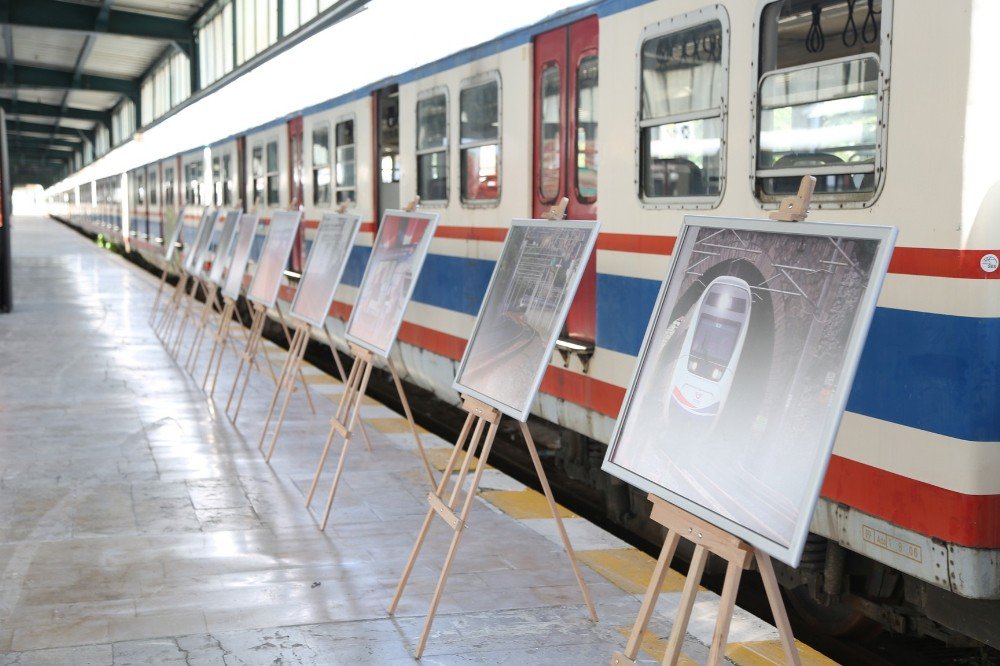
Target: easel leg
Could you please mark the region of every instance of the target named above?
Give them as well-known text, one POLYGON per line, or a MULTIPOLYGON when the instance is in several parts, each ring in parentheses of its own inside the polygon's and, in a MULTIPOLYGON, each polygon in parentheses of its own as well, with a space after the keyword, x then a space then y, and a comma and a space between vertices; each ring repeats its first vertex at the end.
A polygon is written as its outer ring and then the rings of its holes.
POLYGON ((306 499, 306 508, 310 505, 316 489, 332 443, 338 431, 334 423, 343 423, 350 410, 357 380, 362 368, 363 362, 356 360, 349 376, 336 413, 331 423, 331 427, 320 458, 315 475, 306 499))
MULTIPOLYGON (((213 337, 213 344, 211 350, 209 359, 203 379, 202 386, 203 391, 206 390, 208 379, 212 373, 213 367, 218 368, 221 364, 223 353, 225 349, 225 343, 232 317, 233 301, 227 298, 225 300, 218 327, 213 337), (218 353, 218 364, 216 364, 216 356, 218 353)), ((212 390, 210 395, 214 395, 215 381, 213 381, 212 390)), ((217 378, 217 369, 215 374, 217 378)))
POLYGON ((728 564, 719 606, 717 620, 707 664, 713 665, 722 663, 725 656, 725 650, 731 622, 733 615, 737 593, 743 569, 737 562, 729 562, 728 564))
POLYGON ((794 640, 792 632, 773 567, 769 556, 758 549, 754 549, 754 553, 757 560, 758 567, 765 589, 788 665, 800 666, 801 662, 794 640))
MULTIPOLYGON (((460 517, 460 525, 455 531, 434 593, 428 613, 415 653, 416 658, 421 658, 445 587, 452 563, 462 536, 478 487, 483 472, 496 434, 498 422, 494 422, 490 425, 471 485, 467 493, 460 517)), ((456 491, 460 490, 463 484, 464 475, 460 474, 457 482, 456 491)), ((471 446, 464 466, 466 469, 473 450, 471 446)))
MULTIPOLYGON (((258 443, 258 450, 263 452, 263 446, 274 412, 277 402, 281 395, 282 390, 287 388, 287 380, 289 373, 293 371, 293 362, 297 355, 298 348, 301 342, 301 333, 303 329, 297 329, 290 342, 289 349, 270 402, 265 420, 258 443)), ((289 388, 288 393, 292 392, 289 388)))
POLYGON ((407 399, 402 385, 391 358, 387 357, 388 365, 396 388, 398 393, 407 419, 426 472, 430 480, 431 488, 437 484, 430 464, 423 446, 407 399))
MULTIPOLYGON (((328 344, 338 372, 338 377, 342 384, 346 383, 346 377, 340 354, 328 329, 324 323, 323 328, 327 338, 328 344)), ((372 448, 370 439, 363 418, 359 418, 358 424, 365 442, 367 451, 371 452, 372 448)))
POLYGON ((521 422, 519 425, 552 515, 556 523, 562 541, 570 561, 575 576, 592 620, 597 623, 598 619, 590 593, 576 559, 574 550, 569 539, 550 488, 547 477, 538 455, 537 450, 529 429, 526 422, 521 422))
MULTIPOLYGON (((315 406, 312 399, 310 390, 300 366, 298 368, 298 375, 301 381, 311 413, 316 414, 315 406)), ((286 340, 291 340, 287 326, 281 310, 280 305, 275 304, 275 309, 278 313, 280 322, 285 335, 286 340)))
POLYGON ((234 396, 236 388, 239 384, 242 369, 246 366, 246 372, 243 378, 242 387, 232 420, 235 421, 238 416, 253 367, 253 361, 256 355, 262 330, 266 316, 263 306, 255 305, 251 325, 251 330, 244 353, 231 390, 226 410, 228 412, 234 396))
POLYGON ((708 552, 704 547, 699 545, 695 549, 686 579, 676 619, 672 628, 665 655, 662 664, 673 666, 678 662, 698 589, 708 557, 708 552))
POLYGON ((373 364, 369 361, 366 365, 361 383, 357 393, 349 424, 347 426, 342 451, 328 497, 320 529, 324 531, 326 526, 345 463, 350 441, 350 435, 353 431, 360 412, 362 402, 370 376, 373 364))
MULTIPOLYGON (((668 531, 650 582, 646 592, 636 621, 630 634, 623 656, 632 662, 637 658, 643 637, 646 631, 672 560, 674 556, 680 538, 678 534, 672 531, 668 531)), ((612 657, 612 664, 619 663, 612 657)))
POLYGON ((295 370, 300 366, 310 335, 308 326, 300 330, 303 330, 299 344, 295 351, 295 355, 288 358, 292 365, 289 369, 289 373, 285 380, 287 384, 283 403, 265 460, 269 463, 276 446, 291 398, 294 386, 294 382, 295 370))
MULTIPOLYGON (((395 612, 427 534, 435 512, 433 508, 429 508, 422 526, 396 589, 394 596, 388 608, 388 614, 391 615, 395 612)), ((475 417, 469 413, 435 492, 438 497, 442 496, 445 491, 459 454, 462 450, 469 435, 475 417)), ((477 441, 481 433, 481 425, 477 424, 475 438, 477 441)))
POLYGON ((157 293, 148 319, 148 323, 152 324, 156 318, 156 316, 166 281, 167 271, 166 266, 162 269, 161 276, 159 281, 157 293))

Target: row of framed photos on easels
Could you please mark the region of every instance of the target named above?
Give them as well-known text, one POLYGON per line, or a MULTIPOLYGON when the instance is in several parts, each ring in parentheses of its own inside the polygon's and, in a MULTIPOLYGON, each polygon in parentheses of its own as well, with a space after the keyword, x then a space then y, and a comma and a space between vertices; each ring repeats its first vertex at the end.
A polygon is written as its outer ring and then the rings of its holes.
MULTIPOLYGON (((709 663, 721 663, 741 573, 757 559, 788 663, 799 663, 769 557, 773 556, 796 567, 895 238, 895 228, 800 222, 805 219, 815 179, 805 178, 798 194, 784 201, 772 221, 686 216, 648 326, 602 469, 650 493, 653 519, 668 528, 666 540, 626 649, 612 657, 612 664, 634 663, 667 569, 681 537, 697 546, 663 663, 676 663, 709 552, 729 562, 709 663)), ((355 357, 305 504, 310 505, 333 441, 344 440, 321 524, 325 528, 355 429, 361 426, 360 407, 374 364, 387 365, 399 391, 431 484, 425 518, 388 609, 395 612, 433 520, 441 519, 454 531, 414 654, 422 655, 502 416, 517 419, 591 618, 598 617, 558 512, 526 422, 581 277, 599 236, 598 221, 563 221, 563 208, 555 207, 544 220, 513 219, 453 383, 468 416, 441 477, 434 479, 390 355, 407 305, 411 299, 437 223, 437 213, 386 211, 377 232, 344 337, 355 357)), ((271 458, 308 339, 322 328, 335 351, 325 323, 361 220, 356 216, 332 215, 322 218, 289 314, 297 328, 258 443, 261 451, 282 390, 285 395, 266 456, 271 458)), ((252 365, 256 352, 249 347, 268 308, 275 308, 278 287, 299 219, 269 231, 247 296, 257 309, 244 352, 244 363, 252 365)), ((198 258, 184 271, 198 273, 198 258)))

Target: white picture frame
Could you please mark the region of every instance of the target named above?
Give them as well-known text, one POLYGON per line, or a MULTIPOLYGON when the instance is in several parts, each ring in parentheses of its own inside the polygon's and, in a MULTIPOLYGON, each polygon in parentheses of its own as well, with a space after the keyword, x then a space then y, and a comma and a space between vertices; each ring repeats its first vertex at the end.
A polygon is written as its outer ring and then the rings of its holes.
POLYGON ((335 292, 340 282, 361 224, 361 216, 357 214, 326 213, 321 219, 310 249, 300 282, 290 308, 290 313, 297 318, 314 326, 322 328, 333 302, 335 292))
POLYGON ((439 212, 410 212, 399 210, 386 210, 383 215, 346 329, 346 339, 360 347, 387 358, 401 325, 405 310, 411 299, 439 219, 439 212))
POLYGON ((241 216, 238 226, 233 254, 223 283, 222 292, 225 297, 236 301, 240 296, 244 279, 259 221, 259 215, 247 213, 241 216))
POLYGON ((295 241, 302 217, 302 211, 274 211, 270 219, 267 236, 258 259, 252 280, 246 295, 249 301, 268 308, 273 308, 277 301, 282 277, 295 241))
POLYGON ((713 524, 793 567, 797 566, 895 240, 895 227, 686 216, 656 302, 602 469, 713 524))
POLYGON ((460 393, 473 397, 520 421, 525 421, 551 359, 554 348, 597 240, 600 225, 597 220, 587 221, 514 219, 492 275, 452 387, 460 393))
POLYGON ((227 266, 235 238, 235 231, 242 213, 241 209, 229 209, 224 213, 225 218, 223 227, 216 245, 208 280, 218 286, 222 285, 225 267, 227 266))

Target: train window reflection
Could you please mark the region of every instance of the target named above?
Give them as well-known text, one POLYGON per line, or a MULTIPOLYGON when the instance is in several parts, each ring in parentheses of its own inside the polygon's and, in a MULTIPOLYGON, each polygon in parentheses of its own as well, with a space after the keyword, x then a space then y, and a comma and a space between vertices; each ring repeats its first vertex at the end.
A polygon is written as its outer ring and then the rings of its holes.
POLYGON ((643 42, 641 50, 640 173, 640 195, 646 201, 718 198, 723 187, 724 100, 726 85, 724 62, 725 41, 722 20, 712 20, 689 28, 655 36, 643 42))
POLYGON ((866 202, 872 200, 884 155, 880 155, 882 103, 881 68, 889 44, 881 39, 890 15, 882 12, 882 2, 856 3, 843 0, 785 0, 766 6, 761 17, 760 66, 755 163, 757 196, 766 201, 776 201, 780 196, 795 192, 803 175, 816 175, 816 202, 866 202))
POLYGON ((317 206, 329 206, 331 201, 331 191, 329 135, 329 127, 325 124, 312 129, 312 148, 311 152, 312 170, 313 204, 317 206))
POLYGON ((443 92, 426 95, 417 101, 417 193, 423 201, 433 201, 442 202, 448 199, 448 191, 447 136, 448 132, 447 109, 447 95, 443 92))
POLYGON ((576 127, 576 178, 577 200, 586 203, 595 203, 597 196, 597 141, 598 119, 597 115, 598 101, 598 56, 592 55, 581 59, 577 72, 576 127))
POLYGON ((500 152, 499 105, 499 81, 495 79, 485 83, 465 88, 460 92, 460 131, 461 197, 464 202, 477 201, 496 201, 499 197, 499 156, 500 152))
POLYGON ((353 119, 336 123, 336 200, 337 204, 349 203, 353 204, 356 200, 356 167, 354 129, 354 122, 353 119))
POLYGON ((561 80, 558 65, 554 64, 545 65, 541 77, 541 98, 540 113, 541 141, 539 165, 540 172, 539 177, 540 199, 546 203, 554 203, 560 193, 561 175, 561 125, 562 121, 561 98, 561 80))

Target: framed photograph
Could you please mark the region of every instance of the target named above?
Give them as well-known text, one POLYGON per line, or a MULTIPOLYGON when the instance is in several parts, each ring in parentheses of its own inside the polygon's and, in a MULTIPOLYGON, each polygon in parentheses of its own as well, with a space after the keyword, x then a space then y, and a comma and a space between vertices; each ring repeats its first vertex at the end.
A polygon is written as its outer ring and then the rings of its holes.
POLYGON ((290 255, 302 217, 301 211, 275 211, 272 215, 268 228, 268 232, 257 263, 255 272, 246 296, 250 301, 268 308, 273 308, 277 300, 282 276, 290 255))
POLYGON ((674 250, 603 465, 604 470, 718 526, 793 567, 797 566, 896 236, 892 227, 687 216, 674 250))
POLYGON ((180 243, 181 233, 183 229, 183 222, 186 208, 181 207, 179 211, 174 212, 173 208, 168 208, 164 216, 164 222, 167 227, 173 221, 173 226, 168 239, 166 239, 166 244, 164 258, 168 264, 172 261, 180 243))
POLYGON ((235 301, 239 298, 252 247, 260 218, 255 214, 246 214, 241 216, 238 226, 233 254, 226 273, 222 291, 224 296, 235 301))
POLYGON ((507 236, 478 315, 453 386, 457 391, 476 398, 521 421, 526 420, 583 273, 597 239, 599 226, 597 221, 559 221, 515 219, 507 236))
POLYGON ((227 265, 235 237, 235 231, 242 212, 240 209, 233 209, 225 213, 225 219, 223 227, 216 245, 209 276, 210 282, 221 287, 225 266, 227 265))
POLYGON ((200 275, 201 269, 200 261, 204 251, 209 244, 218 214, 218 211, 213 211, 205 208, 198 226, 193 244, 187 247, 184 259, 184 269, 190 275, 200 275))
POLYGON ((347 327, 345 339, 386 358, 398 332, 406 307, 410 300, 439 218, 439 213, 409 212, 388 209, 383 215, 347 327))
POLYGON ((292 315, 310 324, 323 328, 336 292, 361 223, 361 215, 329 213, 323 215, 314 238, 301 279, 290 309, 292 315))

